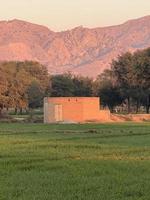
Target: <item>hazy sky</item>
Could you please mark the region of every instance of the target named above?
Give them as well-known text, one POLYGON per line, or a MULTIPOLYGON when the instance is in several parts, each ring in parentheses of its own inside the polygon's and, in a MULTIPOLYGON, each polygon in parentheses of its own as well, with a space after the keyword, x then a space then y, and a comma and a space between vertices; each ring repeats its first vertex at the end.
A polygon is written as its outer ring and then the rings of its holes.
POLYGON ((150 0, 0 0, 0 20, 7 20, 16 18, 21 19, 40 24, 47 25, 51 29, 56 31, 68 29, 81 25, 88 27, 97 27, 102 26, 113 25, 118 24, 124 22, 129 19, 141 17, 146 15, 150 15, 150 0))

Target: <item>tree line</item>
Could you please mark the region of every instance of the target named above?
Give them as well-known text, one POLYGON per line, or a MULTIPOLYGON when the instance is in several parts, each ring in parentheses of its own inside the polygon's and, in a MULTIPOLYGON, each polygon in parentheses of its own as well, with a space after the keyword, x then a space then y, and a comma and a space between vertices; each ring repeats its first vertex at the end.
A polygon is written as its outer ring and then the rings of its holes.
POLYGON ((45 67, 36 62, 31 62, 25 61, 27 62, 6 62, 0 63, 0 113, 4 108, 8 109, 13 107, 17 113, 18 109, 20 112, 24 109, 28 109, 30 107, 42 106, 42 100, 45 94, 46 89, 48 85, 49 80, 48 73, 45 67), (35 104, 38 102, 38 105, 35 104))
POLYGON ((118 56, 118 58, 117 59, 112 61, 110 70, 105 70, 104 73, 97 77, 97 89, 98 95, 100 95, 104 104, 104 105, 108 105, 108 106, 112 112, 116 106, 121 105, 125 107, 127 107, 127 112, 129 113, 135 111, 137 114, 141 106, 145 109, 146 113, 149 113, 150 105, 150 48, 147 49, 143 50, 139 50, 132 54, 128 52, 122 55, 118 56))
POLYGON ((100 96, 102 105, 109 108, 113 112, 117 107, 117 109, 121 108, 126 110, 128 113, 133 112, 139 112, 139 110, 142 106, 144 108, 146 113, 149 113, 150 105, 150 47, 148 49, 136 52, 132 54, 128 52, 117 57, 117 59, 112 61, 110 69, 105 71, 94 80, 87 77, 77 76, 67 73, 60 75, 49 75, 47 69, 42 65, 36 62, 29 61, 21 62, 4 62, 0 63, 0 112, 4 109, 14 108, 16 112, 33 108, 42 107, 43 101, 44 96, 59 97, 64 96, 90 96, 100 96))

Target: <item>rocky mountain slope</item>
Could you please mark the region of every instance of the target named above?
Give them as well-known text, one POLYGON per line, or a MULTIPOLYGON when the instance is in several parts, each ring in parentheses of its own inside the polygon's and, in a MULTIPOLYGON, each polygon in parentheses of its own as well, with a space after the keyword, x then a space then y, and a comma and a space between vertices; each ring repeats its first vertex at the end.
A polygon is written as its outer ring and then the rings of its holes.
POLYGON ((90 76, 94 77, 103 71, 104 69, 109 68, 112 59, 117 57, 121 53, 128 51, 134 52, 135 50, 150 47, 150 15, 142 18, 134 20, 131 20, 121 25, 101 28, 95 28, 91 29, 82 27, 77 27, 73 29, 62 32, 54 32, 43 26, 37 25, 23 21, 18 20, 6 21, 0 21, 0 61, 8 60, 17 60, 21 61, 26 60, 32 60, 37 61, 47 66, 50 73, 61 73, 69 71, 86 76, 90 76))

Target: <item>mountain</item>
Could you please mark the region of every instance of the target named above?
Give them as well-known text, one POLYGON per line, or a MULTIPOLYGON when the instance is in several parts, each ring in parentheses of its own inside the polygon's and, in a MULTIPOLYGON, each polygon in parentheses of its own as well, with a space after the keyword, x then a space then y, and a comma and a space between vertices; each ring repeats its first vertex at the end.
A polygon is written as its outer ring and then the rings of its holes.
POLYGON ((116 26, 88 29, 90 28, 78 27, 74 28, 74 29, 61 32, 54 32, 43 26, 38 25, 23 21, 19 20, 5 21, 0 21, 0 60, 3 61, 18 60, 16 61, 32 60, 37 61, 47 66, 50 73, 54 74, 61 73, 69 71, 77 74, 81 74, 85 76, 89 76, 94 77, 102 72, 104 69, 109 68, 112 59, 116 58, 120 54, 127 51, 134 52, 135 50, 150 47, 150 15, 142 18, 134 20, 127 21, 126 23, 116 26))

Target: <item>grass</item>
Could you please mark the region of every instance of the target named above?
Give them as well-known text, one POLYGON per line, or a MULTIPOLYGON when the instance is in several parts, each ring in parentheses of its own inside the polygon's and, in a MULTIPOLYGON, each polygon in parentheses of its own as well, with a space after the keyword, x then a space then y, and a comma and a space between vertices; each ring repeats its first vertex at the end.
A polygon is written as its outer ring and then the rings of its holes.
POLYGON ((78 125, 54 125, 32 124, 6 124, 2 123, 0 126, 0 200, 100 200, 149 200, 150 194, 150 123, 144 123, 136 124, 132 123, 120 124, 107 124, 96 125, 92 124, 78 125))

